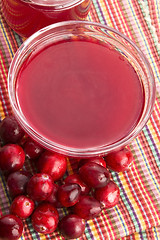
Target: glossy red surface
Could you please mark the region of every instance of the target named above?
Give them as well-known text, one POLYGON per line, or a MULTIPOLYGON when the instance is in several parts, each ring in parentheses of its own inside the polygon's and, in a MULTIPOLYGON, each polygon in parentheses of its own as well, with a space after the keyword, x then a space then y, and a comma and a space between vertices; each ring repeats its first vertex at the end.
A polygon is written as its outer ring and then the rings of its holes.
POLYGON ((30 126, 34 128, 40 135, 58 144, 69 147, 82 148, 98 147, 107 144, 111 144, 127 136, 131 130, 135 127, 142 113, 144 104, 144 97, 143 88, 134 69, 128 61, 117 51, 97 42, 92 42, 92 38, 91 41, 81 40, 69 40, 50 45, 43 49, 32 54, 24 63, 18 76, 16 86, 16 92, 20 107, 30 126))

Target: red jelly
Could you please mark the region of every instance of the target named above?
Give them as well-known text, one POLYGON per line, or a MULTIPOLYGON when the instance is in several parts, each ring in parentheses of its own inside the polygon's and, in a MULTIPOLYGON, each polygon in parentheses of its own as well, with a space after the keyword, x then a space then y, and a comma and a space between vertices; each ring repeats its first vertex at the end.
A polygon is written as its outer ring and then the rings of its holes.
POLYGON ((133 68, 125 58, 121 58, 120 53, 114 50, 97 43, 75 40, 77 41, 68 41, 49 45, 44 49, 33 54, 24 64, 18 76, 16 89, 21 109, 32 127, 42 135, 60 144, 78 148, 96 147, 108 143, 113 143, 127 135, 136 124, 140 117, 143 109, 144 99, 143 90, 136 73, 133 68))
POLYGON ((28 37, 35 32, 40 29, 46 26, 57 22, 69 20, 83 20, 87 17, 89 10, 90 4, 90 0, 2 0, 2 12, 4 17, 6 21, 12 29, 16 31, 20 36, 28 37))
MULTIPOLYGON (((18 68, 15 75, 10 73, 14 86, 16 103, 12 102, 16 109, 16 114, 25 129, 34 138, 49 149, 73 156, 94 156, 108 151, 125 143, 129 136, 133 137, 140 129, 144 123, 142 116, 145 116, 145 122, 147 118, 144 111, 147 100, 146 95, 150 92, 147 83, 144 84, 138 69, 138 63, 134 60, 134 56, 130 57, 131 53, 126 51, 124 44, 122 49, 119 48, 120 44, 110 40, 111 36, 107 37, 100 30, 97 34, 97 26, 95 23, 95 31, 93 34, 92 29, 87 28, 90 23, 85 22, 84 24, 75 22, 66 24, 62 23, 62 27, 58 33, 57 26, 49 31, 47 36, 45 31, 40 39, 39 35, 36 40, 28 39, 31 43, 31 49, 26 45, 27 54, 21 58, 21 53, 15 57, 19 59, 15 64, 18 68), (86 24, 86 29, 82 27, 86 24), (70 29, 70 24, 73 25, 70 29)), ((14 95, 10 85, 10 95, 14 95)), ((149 103, 149 112, 153 104, 149 103)), ((10 72, 14 70, 12 65, 10 72)), ((144 80, 146 80, 145 75, 143 75, 144 80)), ((151 96, 150 100, 154 101, 151 96)), ((154 87, 154 83, 150 87, 154 87)))

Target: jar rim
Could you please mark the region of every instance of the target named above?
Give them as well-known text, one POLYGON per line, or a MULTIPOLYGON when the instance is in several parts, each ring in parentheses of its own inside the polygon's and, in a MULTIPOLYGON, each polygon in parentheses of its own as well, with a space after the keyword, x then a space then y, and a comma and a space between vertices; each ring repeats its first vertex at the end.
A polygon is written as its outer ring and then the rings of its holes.
POLYGON ((37 7, 45 9, 49 11, 53 9, 56 10, 61 10, 76 6, 77 5, 81 4, 84 0, 22 0, 22 1, 31 5, 34 7, 37 7))
MULTIPOLYGON (((56 23, 46 27, 40 30, 27 39, 25 41, 18 50, 15 55, 12 61, 9 69, 8 80, 8 89, 10 101, 13 111, 17 119, 21 125, 30 136, 42 145, 48 149, 54 151, 67 155, 74 157, 91 157, 100 155, 104 155, 119 148, 123 147, 127 145, 138 135, 149 119, 153 109, 155 100, 155 81, 153 73, 150 65, 147 59, 141 50, 137 47, 135 43, 126 36, 121 33, 115 29, 103 24, 86 21, 66 21, 64 22, 56 23), (57 35, 58 32, 62 27, 68 29, 70 26, 73 29, 77 29, 77 27, 82 28, 88 26, 87 31, 95 29, 100 28, 104 34, 108 32, 115 34, 116 37, 126 41, 127 44, 132 46, 132 47, 136 52, 141 61, 145 66, 147 73, 148 87, 149 95, 147 101, 145 101, 145 110, 139 121, 138 125, 125 137, 112 144, 95 147, 79 149, 77 148, 73 148, 61 145, 49 140, 41 136, 33 129, 29 125, 24 118, 22 114, 18 109, 14 94, 15 88, 14 90, 15 77, 14 75, 16 67, 18 66, 18 61, 21 61, 21 57, 26 49, 28 50, 33 42, 37 40, 38 42, 39 37, 44 36, 51 36, 51 32, 57 35)), ((66 36, 64 31, 65 38, 66 36)))

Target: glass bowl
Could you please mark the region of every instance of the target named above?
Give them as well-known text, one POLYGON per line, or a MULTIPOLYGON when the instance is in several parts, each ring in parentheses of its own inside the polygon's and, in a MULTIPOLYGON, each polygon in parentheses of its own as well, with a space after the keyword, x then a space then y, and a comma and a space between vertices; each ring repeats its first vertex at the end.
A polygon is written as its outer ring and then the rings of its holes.
MULTIPOLYGON (((57 23, 44 28, 40 30, 27 39, 21 46, 16 53, 10 66, 8 77, 8 89, 10 101, 13 111, 18 121, 28 135, 40 144, 47 149, 66 155, 79 158, 88 157, 92 157, 101 155, 103 156, 110 152, 121 148, 129 144, 141 131, 149 119, 153 109, 155 98, 155 83, 153 74, 149 63, 144 55, 136 45, 128 38, 116 30, 101 24, 84 21, 64 21, 66 22, 57 23), (103 47, 105 47, 111 51, 114 51, 122 61, 126 61, 130 68, 131 67, 138 78, 139 84, 142 86, 144 99, 143 100, 143 107, 136 123, 120 138, 115 141, 95 145, 87 147, 83 146, 78 147, 72 146, 66 143, 62 144, 41 133, 36 127, 33 127, 28 120, 26 115, 21 107, 20 100, 17 94, 17 82, 18 77, 26 63, 36 51, 40 51, 44 49, 50 44, 64 43, 72 40, 70 39, 82 41, 85 39, 89 44, 99 44, 103 47)), ((124 91, 123 97, 131 95, 131 88, 124 91), (130 95, 126 95, 128 91, 130 95)), ((89 68, 92 60, 90 57, 89 68)), ((118 89, 115 89, 116 94, 118 94, 118 89)), ((73 62, 79 62, 75 58, 73 62)), ((97 45, 94 45, 93 52, 97 45)), ((115 72, 118 70, 113 68, 115 72)), ((97 60, 101 62, 101 59, 97 60)), ((117 120, 118 123, 121 120, 117 120)), ((107 61, 106 66, 107 68, 107 61)))

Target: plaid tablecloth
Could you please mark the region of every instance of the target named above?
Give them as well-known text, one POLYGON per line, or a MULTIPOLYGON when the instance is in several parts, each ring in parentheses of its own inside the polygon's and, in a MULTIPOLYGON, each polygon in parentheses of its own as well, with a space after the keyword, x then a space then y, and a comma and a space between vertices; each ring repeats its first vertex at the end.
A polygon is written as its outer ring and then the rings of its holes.
MULTIPOLYGON (((109 240, 119 239, 123 240, 140 239, 160 239, 160 0, 93 0, 88 20, 99 22, 106 24, 118 30, 126 35, 135 42, 147 57, 151 65, 156 81, 156 100, 154 110, 152 116, 143 130, 133 142, 129 146, 134 156, 134 162, 128 171, 123 173, 112 173, 113 178, 120 188, 121 193, 121 197, 117 206, 109 210, 104 209, 99 217, 89 220, 86 225, 85 234, 79 239, 109 240)), ((10 63, 17 49, 22 43, 25 40, 12 31, 1 15, 0 20, 0 117, 2 119, 11 112, 7 91, 7 76, 10 63)), ((21 238, 27 240, 48 239, 65 239, 57 232, 50 235, 41 235, 35 232, 31 225, 30 220, 27 220, 24 224, 24 232, 21 238)), ((6 182, 4 177, 0 172, 0 216, 8 213, 11 200, 7 190, 6 182)), ((75 163, 68 161, 68 174, 72 173, 75 167, 75 163)), ((33 170, 32 165, 26 163, 26 169, 33 170)), ((66 213, 63 209, 61 213, 64 216, 66 213)))

